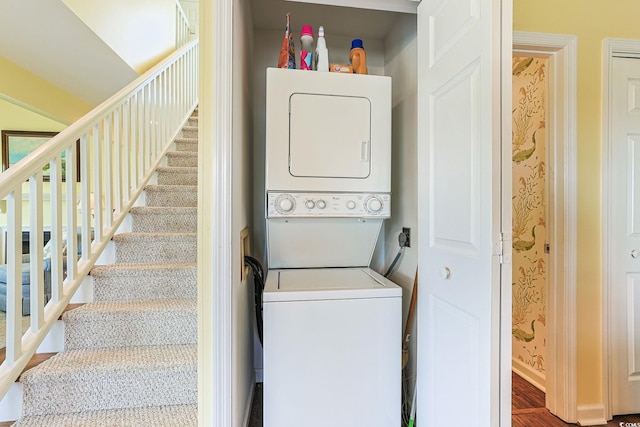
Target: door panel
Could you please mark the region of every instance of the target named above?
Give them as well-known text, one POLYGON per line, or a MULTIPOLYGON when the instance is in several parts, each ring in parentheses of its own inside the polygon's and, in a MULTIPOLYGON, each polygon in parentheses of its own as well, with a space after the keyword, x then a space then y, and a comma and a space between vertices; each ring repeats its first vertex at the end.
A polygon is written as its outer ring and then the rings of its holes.
POLYGON ((611 291, 612 322, 611 349, 612 376, 611 383, 612 411, 614 415, 640 412, 640 95, 640 59, 622 58, 613 58, 612 95, 612 164, 616 166, 612 173, 611 213, 613 226, 611 227, 612 257, 613 261, 611 291))
POLYGON ((422 355, 418 369, 418 385, 417 418, 422 426, 442 426, 451 424, 452 417, 461 416, 460 422, 475 426, 498 427, 501 421, 500 370, 500 286, 501 264, 495 251, 502 229, 509 230, 512 224, 501 225, 502 106, 510 112, 510 101, 503 102, 503 88, 510 86, 510 76, 501 72, 501 37, 510 37, 511 27, 504 36, 501 31, 501 0, 423 0, 418 7, 418 96, 419 232, 421 288, 418 315, 418 353, 422 355), (503 83, 501 75, 509 80, 503 83))
POLYGON ((626 321, 627 327, 627 340, 628 344, 627 353, 628 357, 627 368, 627 381, 636 381, 640 380, 640 340, 636 339, 636 330, 638 325, 640 325, 640 274, 629 274, 627 277, 627 295, 628 299, 627 308, 627 317, 626 321))
POLYGON ((430 187, 437 204, 433 204, 430 219, 430 230, 433 237, 432 245, 444 251, 464 252, 471 256, 477 256, 479 251, 479 218, 476 213, 480 212, 479 200, 479 185, 481 181, 478 155, 480 112, 479 98, 479 64, 475 62, 431 94, 432 114, 429 125, 432 130, 432 143, 431 168, 433 172, 430 187))

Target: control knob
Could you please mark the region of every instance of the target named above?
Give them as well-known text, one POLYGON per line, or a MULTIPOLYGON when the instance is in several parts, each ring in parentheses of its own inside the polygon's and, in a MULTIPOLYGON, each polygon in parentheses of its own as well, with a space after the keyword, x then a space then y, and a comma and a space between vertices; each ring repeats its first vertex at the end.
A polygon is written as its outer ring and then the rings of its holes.
POLYGON ((351 210, 355 209, 356 208, 356 204, 355 201, 351 200, 350 200, 346 202, 346 207, 351 210))
POLYGON ((316 205, 316 203, 312 200, 308 200, 304 202, 306 203, 305 204, 306 208, 311 209, 313 209, 316 205))
POLYGON ((316 202, 316 206, 320 209, 325 209, 326 207, 326 202, 323 200, 321 199, 316 202))
POLYGON ((383 203, 381 199, 377 196, 371 196, 366 200, 365 205, 366 210, 370 213, 375 214, 379 213, 381 212, 383 207, 383 203))
POLYGON ((282 214, 287 214, 292 212, 295 208, 295 200, 288 194, 282 194, 277 197, 275 203, 276 210, 282 214))

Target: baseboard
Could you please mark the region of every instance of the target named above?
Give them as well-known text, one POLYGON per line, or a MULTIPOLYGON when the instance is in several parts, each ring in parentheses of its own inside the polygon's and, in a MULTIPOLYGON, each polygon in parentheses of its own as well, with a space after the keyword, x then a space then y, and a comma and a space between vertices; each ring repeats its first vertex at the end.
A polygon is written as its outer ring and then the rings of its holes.
POLYGON ((533 385, 541 391, 545 392, 545 378, 543 374, 533 369, 528 365, 520 360, 512 357, 512 370, 517 374, 528 382, 533 385))
POLYGON ((607 424, 605 410, 604 405, 598 405, 579 405, 577 409, 577 419, 578 425, 583 426, 599 426, 607 424))
POLYGON ((7 393, 0 402, 0 422, 16 421, 22 418, 23 386, 20 382, 15 382, 9 389, 7 393))
POLYGON ((64 349, 64 322, 61 320, 56 320, 51 329, 47 335, 37 349, 36 353, 53 353, 62 352, 64 349))
POLYGON ((70 301, 71 304, 82 303, 88 303, 94 301, 94 284, 93 277, 89 275, 84 278, 80 286, 76 292, 72 297, 70 301))

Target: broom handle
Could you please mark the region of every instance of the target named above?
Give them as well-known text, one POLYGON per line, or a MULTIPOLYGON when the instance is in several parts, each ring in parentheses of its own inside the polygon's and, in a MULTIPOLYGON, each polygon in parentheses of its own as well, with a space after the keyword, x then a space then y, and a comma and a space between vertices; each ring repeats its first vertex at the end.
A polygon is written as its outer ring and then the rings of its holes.
POLYGON ((402 348, 406 350, 408 348, 413 325, 414 321, 415 311, 417 301, 418 285, 418 272, 416 268, 416 275, 414 281, 411 299, 406 323, 403 343, 402 348))

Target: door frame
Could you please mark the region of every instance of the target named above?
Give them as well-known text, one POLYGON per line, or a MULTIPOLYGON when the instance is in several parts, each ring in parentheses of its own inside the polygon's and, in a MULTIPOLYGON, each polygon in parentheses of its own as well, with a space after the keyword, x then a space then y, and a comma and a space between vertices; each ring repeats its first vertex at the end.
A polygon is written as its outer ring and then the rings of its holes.
POLYGON ((550 181, 548 235, 551 249, 546 287, 547 293, 547 336, 545 388, 547 409, 568 423, 575 423, 577 419, 577 308, 576 300, 577 264, 577 49, 577 36, 513 31, 513 51, 544 56, 549 59, 549 110, 547 127, 551 136, 548 147, 549 153, 548 177, 550 181))
POLYGON ((200 1, 199 16, 200 31, 199 82, 198 207, 198 420, 200 426, 231 426, 233 422, 233 338, 235 333, 233 318, 233 261, 231 257, 233 220, 233 78, 233 45, 234 1, 230 0, 200 1))
POLYGON ((602 273, 602 343, 602 371, 603 379, 602 388, 604 420, 612 419, 612 384, 613 376, 610 358, 613 334, 611 316, 615 309, 612 305, 613 259, 612 254, 613 244, 611 231, 614 219, 611 211, 610 204, 613 191, 612 184, 612 176, 615 165, 612 164, 612 145, 611 126, 612 114, 611 97, 613 57, 622 54, 640 58, 640 40, 606 38, 603 45, 603 68, 602 157, 602 216, 603 220, 602 241, 602 273))

